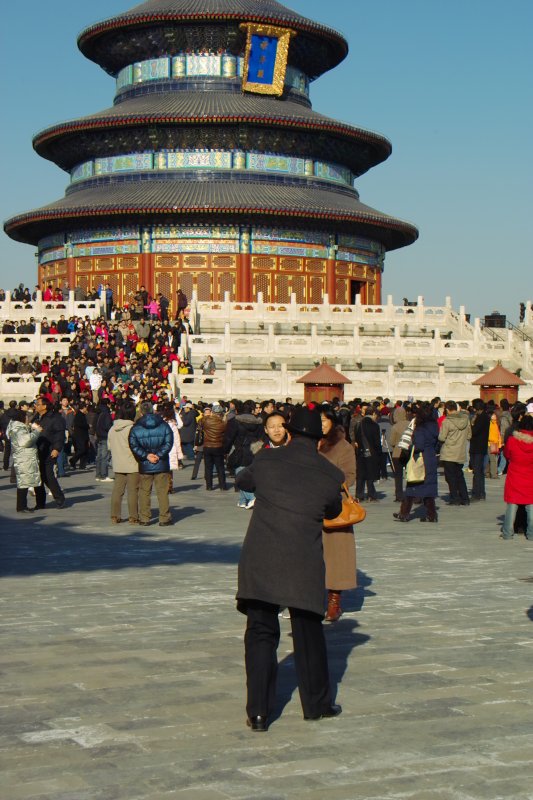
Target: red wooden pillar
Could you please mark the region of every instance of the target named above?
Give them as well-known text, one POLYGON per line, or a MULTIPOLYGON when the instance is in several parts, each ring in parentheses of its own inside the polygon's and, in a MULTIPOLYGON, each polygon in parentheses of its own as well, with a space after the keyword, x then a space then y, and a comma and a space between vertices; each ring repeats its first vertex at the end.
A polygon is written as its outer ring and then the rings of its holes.
POLYGON ((377 269, 376 272, 375 295, 375 301, 374 301, 376 305, 382 305, 382 273, 381 269, 377 269))
POLYGON ((336 276, 335 267, 336 263, 334 259, 328 258, 326 262, 326 291, 328 295, 330 303, 336 303, 336 276))
POLYGON ((252 302, 252 291, 251 268, 252 259, 250 253, 240 253, 237 257, 237 277, 236 300, 240 302, 252 302))
POLYGON ((147 252, 143 252, 141 255, 140 285, 144 285, 149 294, 153 297, 154 291, 154 266, 155 258, 154 254, 147 252))
POLYGON ((75 289, 76 285, 75 259, 74 257, 67 257, 66 261, 67 275, 67 281, 68 285, 71 290, 75 289))

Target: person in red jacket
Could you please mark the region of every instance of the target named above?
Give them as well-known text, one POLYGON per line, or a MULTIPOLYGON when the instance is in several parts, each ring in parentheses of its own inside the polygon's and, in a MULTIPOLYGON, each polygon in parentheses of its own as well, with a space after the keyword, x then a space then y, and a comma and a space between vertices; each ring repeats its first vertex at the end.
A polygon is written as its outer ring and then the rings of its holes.
POLYGON ((524 505, 526 510, 527 524, 526 536, 529 541, 533 541, 533 415, 525 414, 518 424, 518 428, 508 437, 504 450, 504 456, 509 462, 504 492, 504 500, 507 504, 501 539, 511 539, 514 534, 514 522, 518 505, 524 505))

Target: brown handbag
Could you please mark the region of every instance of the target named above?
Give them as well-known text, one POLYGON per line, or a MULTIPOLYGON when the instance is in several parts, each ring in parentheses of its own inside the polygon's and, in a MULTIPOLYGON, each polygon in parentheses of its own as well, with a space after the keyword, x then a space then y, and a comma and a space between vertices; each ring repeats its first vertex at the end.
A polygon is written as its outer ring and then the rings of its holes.
POLYGON ((333 519, 324 519, 323 523, 323 527, 326 531, 344 528, 360 523, 366 518, 366 510, 352 497, 345 482, 342 486, 342 491, 344 495, 342 502, 342 510, 340 515, 333 519))

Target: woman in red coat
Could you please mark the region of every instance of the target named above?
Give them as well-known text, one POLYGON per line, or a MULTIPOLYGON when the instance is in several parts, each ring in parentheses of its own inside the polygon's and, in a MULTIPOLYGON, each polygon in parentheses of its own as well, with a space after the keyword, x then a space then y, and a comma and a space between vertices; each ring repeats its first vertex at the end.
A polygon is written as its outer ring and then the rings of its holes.
POLYGON ((529 541, 533 541, 533 416, 527 413, 519 422, 519 429, 513 432, 507 440, 504 450, 505 458, 509 461, 504 493, 504 500, 507 505, 501 538, 510 540, 514 534, 514 522, 518 505, 525 505, 527 517, 527 527, 526 536, 529 541))

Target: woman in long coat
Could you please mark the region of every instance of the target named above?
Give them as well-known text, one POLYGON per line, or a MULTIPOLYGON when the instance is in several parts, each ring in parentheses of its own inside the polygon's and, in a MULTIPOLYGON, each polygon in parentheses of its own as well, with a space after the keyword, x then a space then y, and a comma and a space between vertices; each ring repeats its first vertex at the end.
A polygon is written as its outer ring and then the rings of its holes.
POLYGON ((422 497, 426 511, 426 516, 421 518, 422 522, 438 522, 435 499, 438 495, 437 458, 438 425, 433 416, 433 409, 430 403, 425 402, 419 407, 415 416, 415 424, 412 441, 415 455, 422 454, 425 472, 424 483, 412 485, 407 484, 404 498, 401 504, 399 513, 392 514, 395 519, 402 522, 409 522, 409 516, 415 497, 422 497))
POLYGON ((525 505, 527 520, 526 538, 533 541, 533 416, 527 414, 519 421, 519 429, 514 431, 507 439, 504 450, 504 455, 508 462, 508 468, 504 492, 504 500, 507 505, 501 538, 508 539, 513 538, 515 517, 519 505, 525 505))
MULTIPOLYGON (((323 544, 326 573, 326 586, 328 593, 328 602, 325 621, 336 622, 342 614, 341 601, 341 591, 356 588, 356 552, 353 525, 348 527, 329 532, 323 530, 323 544)), ((323 436, 319 444, 319 452, 329 461, 343 472, 345 482, 350 490, 355 480, 356 469, 354 448, 346 439, 344 426, 338 424, 335 413, 329 409, 322 409, 321 416, 323 436)))
POLYGON ((34 510, 28 508, 27 503, 28 489, 41 485, 41 478, 39 466, 37 447, 37 441, 42 431, 41 427, 36 425, 31 428, 26 424, 26 413, 22 410, 17 410, 9 423, 6 434, 11 444, 17 486, 16 511, 22 513, 32 512, 34 510))
POLYGON ((374 502, 378 500, 374 482, 379 479, 382 452, 381 437, 379 426, 375 420, 376 415, 374 409, 368 407, 355 432, 357 474, 356 495, 359 501, 363 501, 365 497, 365 485, 366 483, 368 500, 374 502))

